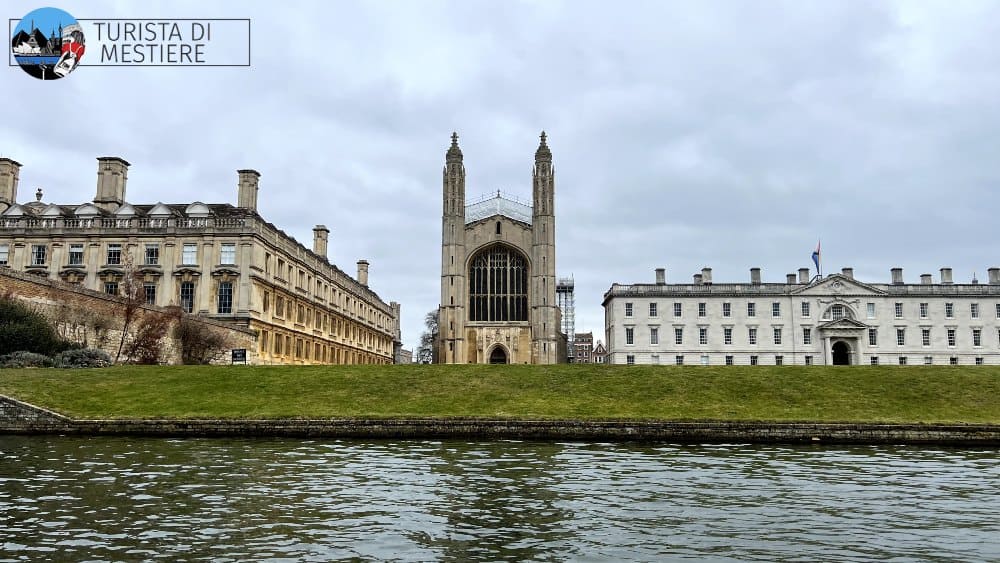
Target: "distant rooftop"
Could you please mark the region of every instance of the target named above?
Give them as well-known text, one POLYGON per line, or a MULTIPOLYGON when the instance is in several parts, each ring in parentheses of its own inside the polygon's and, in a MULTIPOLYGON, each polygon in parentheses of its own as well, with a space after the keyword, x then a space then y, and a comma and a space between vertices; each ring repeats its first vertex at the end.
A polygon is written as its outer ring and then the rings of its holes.
POLYGON ((532 209, 531 205, 526 204, 509 195, 497 190, 495 194, 489 194, 465 206, 465 223, 469 224, 494 215, 502 215, 529 225, 532 223, 532 209))

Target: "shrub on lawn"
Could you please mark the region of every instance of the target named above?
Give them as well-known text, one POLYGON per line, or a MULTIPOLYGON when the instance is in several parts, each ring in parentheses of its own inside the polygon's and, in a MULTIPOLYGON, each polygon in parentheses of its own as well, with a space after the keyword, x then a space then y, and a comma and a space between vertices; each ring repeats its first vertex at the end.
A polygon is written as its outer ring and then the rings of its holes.
POLYGON ((112 365, 112 360, 109 354, 103 350, 95 349, 75 349, 62 352, 57 356, 55 361, 58 366, 64 368, 91 368, 106 367, 112 365))
POLYGON ((9 295, 2 295, 0 299, 0 355, 26 351, 49 355, 53 355, 69 348, 70 344, 61 338, 47 318, 39 311, 9 295))
POLYGON ((45 355, 27 351, 18 351, 0 356, 0 368, 16 368, 39 367, 52 367, 55 363, 53 359, 45 355))

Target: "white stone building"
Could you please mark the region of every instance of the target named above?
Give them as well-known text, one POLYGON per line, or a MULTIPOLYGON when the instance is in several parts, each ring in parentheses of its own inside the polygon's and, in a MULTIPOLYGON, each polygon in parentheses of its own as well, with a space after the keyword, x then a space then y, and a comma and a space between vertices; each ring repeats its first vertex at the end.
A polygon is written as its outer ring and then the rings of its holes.
POLYGON ((852 268, 844 268, 841 273, 811 278, 808 268, 787 276, 785 283, 762 283, 759 268, 751 269, 750 283, 713 283, 709 267, 687 284, 666 284, 664 269, 657 269, 655 284, 613 284, 603 298, 609 364, 795 365, 914 364, 1000 364, 1000 268, 989 268, 988 283, 953 283, 951 268, 941 268, 938 283, 925 273, 916 284, 904 283, 902 269, 893 268, 889 284, 864 283, 854 279, 852 268))

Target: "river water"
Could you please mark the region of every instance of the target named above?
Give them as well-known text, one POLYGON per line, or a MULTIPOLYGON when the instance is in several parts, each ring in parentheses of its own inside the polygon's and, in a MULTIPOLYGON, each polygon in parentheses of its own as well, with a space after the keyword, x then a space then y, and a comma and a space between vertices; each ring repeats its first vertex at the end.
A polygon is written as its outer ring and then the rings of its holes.
POLYGON ((0 437, 0 561, 133 560, 293 561, 362 560, 575 560, 608 561, 700 559, 722 561, 1000 560, 1000 455, 996 449, 742 445, 704 445, 435 441, 169 439, 113 437, 0 437))

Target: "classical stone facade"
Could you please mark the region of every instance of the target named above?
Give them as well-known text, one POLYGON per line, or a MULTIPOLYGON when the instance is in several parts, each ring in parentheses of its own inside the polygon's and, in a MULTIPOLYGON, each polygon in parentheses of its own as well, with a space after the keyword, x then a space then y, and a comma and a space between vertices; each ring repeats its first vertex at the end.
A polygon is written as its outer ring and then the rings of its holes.
POLYGON ((930 274, 922 274, 920 284, 904 284, 902 269, 893 268, 889 284, 864 283, 854 278, 852 268, 844 268, 841 273, 812 278, 806 268, 787 276, 785 283, 762 283, 759 268, 752 268, 750 283, 714 283, 707 267, 688 284, 666 284, 664 269, 656 270, 656 283, 623 285, 614 283, 603 298, 609 364, 636 364, 771 365, 936 364, 1000 364, 1000 268, 990 268, 988 283, 954 283, 951 268, 942 268, 937 284, 930 274))
POLYGON ((129 163, 118 157, 98 157, 97 193, 92 203, 69 205, 43 203, 40 189, 35 202, 16 203, 20 164, 8 158, 0 158, 0 266, 115 294, 120 290, 124 276, 131 270, 140 276, 147 304, 158 306, 177 305, 187 312, 255 331, 258 335, 255 358, 258 363, 295 364, 345 363, 391 363, 400 347, 399 304, 387 303, 368 287, 368 261, 359 260, 356 280, 327 260, 328 228, 317 224, 311 251, 257 214, 257 200, 260 174, 253 170, 238 170, 237 204, 130 204, 125 199, 129 163))
POLYGON ((552 156, 543 131, 533 167, 533 202, 531 206, 499 193, 467 205, 463 156, 455 133, 447 153, 443 177, 442 265, 438 349, 437 358, 440 363, 491 363, 550 364, 566 362, 566 337, 560 331, 560 314, 556 298, 555 250, 554 174, 552 156))

